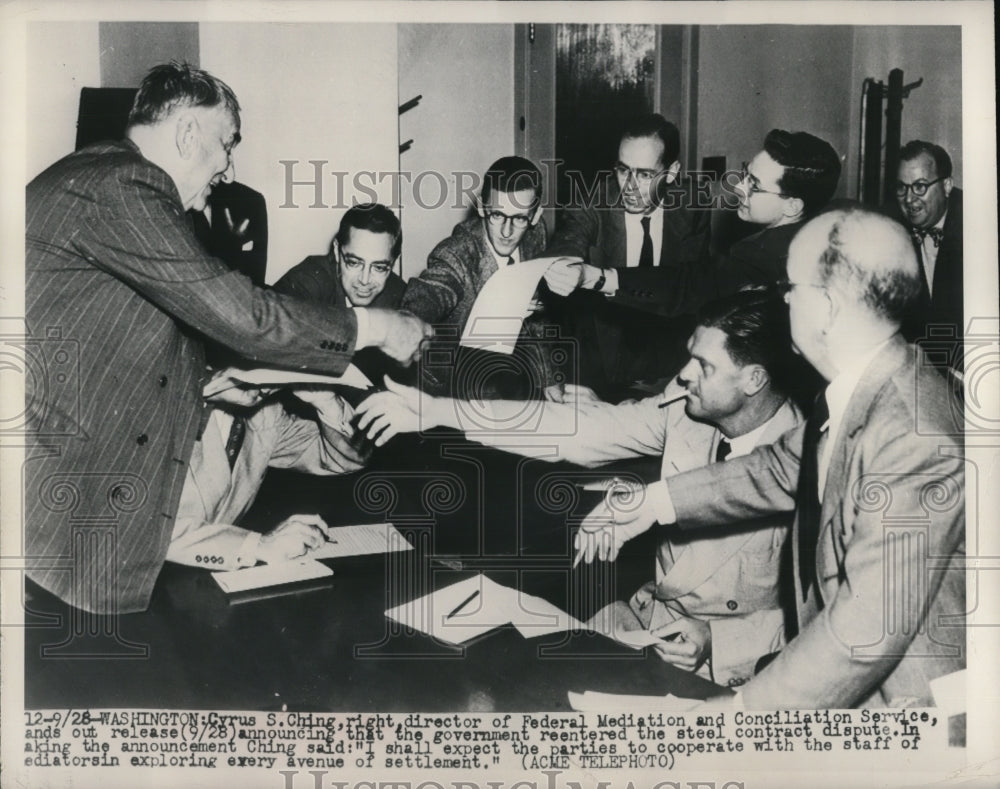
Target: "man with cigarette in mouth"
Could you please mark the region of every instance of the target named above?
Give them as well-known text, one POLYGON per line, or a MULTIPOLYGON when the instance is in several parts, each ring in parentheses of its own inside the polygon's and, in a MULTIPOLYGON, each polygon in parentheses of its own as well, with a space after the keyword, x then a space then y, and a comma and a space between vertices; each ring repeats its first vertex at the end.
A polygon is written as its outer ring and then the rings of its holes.
MULTIPOLYGON (((787 315, 779 295, 768 289, 745 290, 705 306, 688 343, 689 360, 662 394, 636 402, 615 405, 597 400, 586 388, 566 387, 561 402, 545 401, 536 432, 510 439, 511 416, 524 412, 525 402, 500 400, 477 404, 428 396, 387 379, 388 391, 372 395, 358 408, 359 426, 381 446, 396 434, 445 426, 464 431, 470 440, 532 457, 543 446, 547 461, 564 460, 589 467, 641 456, 662 456, 660 482, 649 487, 652 495, 665 476, 747 454, 758 446, 768 444, 802 421, 801 413, 785 393, 791 351, 787 315)), ((647 629, 663 640, 654 647, 664 660, 734 687, 751 677, 757 659, 783 644, 783 618, 778 599, 779 556, 791 519, 780 514, 762 528, 747 530, 738 525, 728 530, 663 539, 657 551, 656 580, 645 584, 626 605, 618 604, 620 626, 647 629)))

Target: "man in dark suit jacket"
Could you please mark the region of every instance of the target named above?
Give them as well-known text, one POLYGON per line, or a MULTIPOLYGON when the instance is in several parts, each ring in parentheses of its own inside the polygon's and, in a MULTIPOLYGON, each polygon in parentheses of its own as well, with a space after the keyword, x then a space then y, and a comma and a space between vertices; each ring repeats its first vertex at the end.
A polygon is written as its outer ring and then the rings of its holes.
POLYGON ((577 339, 580 349, 581 381, 602 391, 679 366, 687 355, 683 344, 693 328, 689 320, 674 328, 618 308, 617 304, 587 291, 604 291, 636 271, 671 269, 702 259, 708 252, 710 201, 700 205, 691 183, 679 180, 679 130, 657 113, 634 118, 622 132, 614 172, 598 182, 593 194, 583 190, 563 212, 546 254, 582 258, 585 264, 562 272, 554 268, 545 278, 551 291, 563 296, 578 288, 563 308, 563 321, 567 332, 577 339), (673 343, 649 343, 649 336, 676 338, 673 343))
POLYGON ((68 357, 79 375, 55 387, 41 375, 26 380, 28 402, 33 404, 25 470, 27 574, 33 581, 77 608, 100 614, 144 610, 166 554, 190 453, 207 412, 201 396, 206 371, 202 338, 212 339, 261 363, 340 374, 358 348, 374 344, 400 360, 414 357, 430 328, 414 317, 376 309, 366 311, 324 308, 254 287, 249 279, 206 254, 193 234, 186 209, 202 210, 214 185, 233 176, 232 150, 239 140, 239 105, 230 88, 209 73, 179 63, 154 67, 141 84, 129 121, 126 141, 88 147, 57 162, 28 184, 26 199, 26 319, 29 335, 68 357))
MULTIPOLYGON (((953 185, 951 157, 939 145, 915 139, 901 148, 895 189, 899 212, 892 212, 910 231, 921 268, 921 297, 904 326, 904 332, 910 341, 926 338, 952 336, 960 340, 964 333, 963 300, 963 229, 962 190, 953 185)), ((964 366, 959 345, 949 364, 959 370, 964 366)))
MULTIPOLYGON (((408 281, 400 307, 436 326, 435 351, 424 358, 431 361, 436 357, 448 359, 448 364, 423 364, 421 386, 434 393, 470 398, 526 396, 552 382, 549 378, 554 373, 543 355, 545 348, 535 343, 519 343, 513 365, 508 369, 503 355, 457 347, 478 294, 492 275, 502 267, 540 257, 546 245, 546 232, 541 203, 541 174, 533 163, 521 157, 509 156, 495 161, 486 172, 475 215, 455 226, 452 233, 430 252, 425 270, 408 281)), ((545 319, 541 312, 526 318, 521 338, 542 338, 545 319)), ((544 285, 536 296, 545 300, 544 285)))
MULTIPOLYGON (((338 307, 373 307, 391 309, 399 307, 405 286, 401 277, 392 270, 401 248, 402 232, 399 220, 386 206, 376 203, 354 205, 345 213, 327 254, 310 256, 287 272, 273 287, 276 291, 317 303, 338 307)), ((353 362, 376 384, 380 383, 384 374, 398 372, 398 367, 375 348, 358 351, 353 362)))
MULTIPOLYGON (((726 253, 710 258, 702 257, 690 265, 662 267, 658 269, 640 267, 600 271, 589 265, 581 266, 569 282, 573 287, 599 289, 611 302, 669 317, 690 313, 711 300, 734 292, 744 285, 771 285, 784 278, 788 247, 804 220, 824 209, 836 190, 841 169, 840 158, 829 143, 809 133, 773 129, 766 137, 762 148, 744 168, 733 192, 723 191, 724 208, 735 199, 738 218, 761 229, 733 244, 726 253)), ((554 291, 563 293, 566 284, 556 281, 560 271, 553 269, 546 278, 554 291)))
POLYGON ((241 183, 235 182, 220 182, 212 189, 205 211, 191 213, 196 235, 207 251, 224 262, 231 268, 248 276, 255 285, 261 287, 265 285, 267 264, 268 226, 266 201, 261 193, 241 183))
POLYGON ((794 510, 793 543, 797 636, 737 694, 736 703, 751 708, 838 708, 856 706, 920 706, 932 703, 931 680, 965 668, 964 467, 959 406, 940 375, 923 363, 898 332, 905 309, 919 295, 919 269, 906 231, 889 219, 861 209, 826 212, 804 226, 789 250, 787 295, 793 343, 829 383, 810 421, 748 456, 667 479, 667 500, 632 499, 626 509, 613 496, 587 517, 577 543, 588 557, 614 558, 621 543, 657 522, 693 529, 794 510))

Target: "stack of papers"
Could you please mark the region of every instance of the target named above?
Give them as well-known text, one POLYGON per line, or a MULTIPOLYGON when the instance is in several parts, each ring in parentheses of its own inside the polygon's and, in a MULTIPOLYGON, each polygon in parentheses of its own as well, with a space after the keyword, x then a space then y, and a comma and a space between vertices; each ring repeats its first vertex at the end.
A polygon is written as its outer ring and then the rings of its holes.
POLYGON ((333 570, 314 560, 303 558, 289 561, 262 565, 238 570, 213 573, 213 577, 220 587, 229 595, 261 588, 306 581, 333 575, 333 570))
POLYGON ((526 638, 573 629, 586 629, 582 623, 541 598, 522 594, 518 590, 503 586, 482 575, 477 575, 386 611, 386 616, 410 628, 424 632, 446 643, 460 644, 504 625, 511 624, 526 638))

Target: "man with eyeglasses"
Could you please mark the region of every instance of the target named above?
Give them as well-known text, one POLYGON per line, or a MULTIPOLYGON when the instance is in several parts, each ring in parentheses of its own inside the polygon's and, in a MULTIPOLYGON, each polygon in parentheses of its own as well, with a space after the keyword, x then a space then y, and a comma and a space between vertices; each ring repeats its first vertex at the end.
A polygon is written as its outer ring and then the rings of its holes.
POLYGON ((918 265, 907 233, 898 223, 867 209, 851 208, 826 212, 806 223, 789 247, 786 290, 792 345, 821 374, 827 385, 810 418, 772 443, 737 459, 672 476, 647 487, 611 494, 583 520, 576 544, 586 560, 613 560, 622 544, 660 522, 690 536, 736 522, 793 512, 792 545, 796 636, 740 690, 735 704, 753 709, 931 706, 933 680, 965 668, 965 495, 960 408, 942 378, 924 365, 899 331, 904 313, 920 291, 918 265))
POLYGON ((549 289, 561 296, 573 295, 563 314, 568 332, 577 338, 582 349, 597 351, 580 355, 581 380, 594 387, 611 393, 616 386, 678 366, 685 357, 684 342, 692 327, 688 322, 675 330, 668 326, 655 330, 656 336, 673 338, 673 342, 649 344, 650 324, 648 316, 637 316, 590 292, 612 294, 636 272, 650 272, 695 262, 708 253, 710 206, 699 206, 692 185, 679 178, 680 135, 676 126, 657 113, 633 118, 623 129, 612 174, 589 192, 585 187, 564 212, 546 254, 583 258, 583 265, 552 266, 545 277, 549 289))
MULTIPOLYGON (((773 129, 765 138, 763 148, 743 168, 735 188, 738 218, 761 228, 757 232, 735 243, 725 254, 702 259, 697 265, 665 268, 658 270, 630 269, 606 272, 599 289, 613 302, 671 317, 690 313, 709 300, 731 293, 748 284, 765 285, 773 284, 784 278, 789 245, 805 220, 820 212, 831 200, 838 184, 841 168, 839 156, 829 143, 809 133, 773 129)), ((584 288, 594 273, 586 270, 581 277, 584 288)))
MULTIPOLYGON (((453 337, 456 343, 461 336, 475 300, 489 278, 502 267, 540 257, 546 247, 546 233, 541 200, 542 188, 541 173, 533 163, 523 157, 507 156, 496 160, 485 173, 475 215, 456 225, 450 237, 439 243, 430 253, 426 267, 419 276, 408 280, 400 307, 436 326, 438 338, 453 337)), ((432 374, 425 365, 423 387, 439 394, 452 394, 451 382, 462 379, 453 369, 432 374)), ((525 321, 524 333, 540 336, 543 318, 537 313, 525 321)), ((533 381, 531 387, 537 389, 550 380, 533 381)), ((456 358, 468 356, 463 349, 456 349, 456 358)), ((489 393, 481 391, 467 394, 481 396, 489 393)))
MULTIPOLYGON (((921 268, 922 282, 921 296, 916 308, 903 328, 910 340, 928 336, 929 326, 950 328, 958 338, 964 331, 963 304, 963 245, 962 190, 954 185, 951 159, 945 150, 936 144, 920 140, 911 140, 900 150, 895 191, 899 212, 896 216, 910 231, 921 268)), ((953 364, 958 370, 962 369, 962 354, 955 354, 953 364)))
POLYGON ((315 302, 346 307, 377 307, 394 309, 399 306, 405 286, 402 278, 392 270, 401 248, 402 232, 399 220, 391 210, 379 203, 366 203, 351 207, 344 215, 327 254, 309 256, 279 279, 274 287, 277 291, 315 302))

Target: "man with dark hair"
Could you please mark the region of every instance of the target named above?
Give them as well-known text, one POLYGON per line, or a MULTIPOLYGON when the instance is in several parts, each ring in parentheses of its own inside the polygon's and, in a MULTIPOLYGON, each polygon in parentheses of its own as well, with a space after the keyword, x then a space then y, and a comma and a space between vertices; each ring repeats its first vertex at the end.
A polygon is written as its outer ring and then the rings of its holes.
MULTIPOLYGON (((791 352, 786 311, 777 292, 757 290, 737 293, 706 307, 688 344, 690 358, 663 394, 632 403, 615 405, 593 399, 585 392, 569 386, 567 402, 544 402, 535 432, 510 439, 509 426, 525 409, 525 402, 493 401, 473 408, 471 404, 421 395, 415 390, 388 381, 389 392, 372 395, 359 406, 359 425, 381 445, 397 433, 424 430, 440 425, 464 430, 469 439, 514 453, 594 467, 614 461, 645 456, 661 456, 660 477, 747 454, 755 447, 769 443, 800 422, 801 414, 781 388, 791 352)), ((662 659, 734 687, 751 677, 756 660, 782 643, 783 617, 778 600, 779 559, 790 518, 778 513, 756 530, 737 527, 692 538, 664 539, 657 548, 656 581, 644 585, 627 605, 617 604, 619 627, 648 630, 663 639, 655 646, 662 659)))
MULTIPOLYGON (((761 227, 759 231, 733 245, 725 255, 699 261, 696 265, 664 268, 660 270, 635 269, 599 271, 581 265, 570 277, 571 286, 597 289, 615 303, 671 317, 691 313, 708 300, 730 293, 747 284, 772 284, 784 278, 788 247, 803 221, 821 210, 834 195, 841 171, 840 159, 830 144, 812 134, 774 129, 766 136, 763 147, 744 168, 736 188, 739 200, 737 210, 740 219, 761 227)), ((565 286, 558 282, 559 270, 554 267, 546 277, 555 292, 565 292, 565 286)))
POLYGON ((404 288, 403 280, 392 269, 401 249, 402 232, 399 220, 391 210, 377 202, 352 206, 344 215, 327 254, 310 256, 288 271, 273 287, 277 291, 322 304, 352 307, 378 307, 395 308, 399 305, 404 288))
POLYGON ((683 340, 691 330, 688 322, 679 327, 637 316, 597 294, 617 291, 620 279, 627 283, 632 272, 656 272, 692 263, 708 254, 710 206, 698 207, 693 185, 680 178, 680 139, 677 127, 656 113, 631 119, 623 130, 612 175, 599 181, 591 193, 584 187, 562 214, 546 254, 582 258, 584 263, 552 267, 546 274, 547 285, 554 293, 565 296, 577 291, 566 305, 563 319, 567 333, 579 340, 581 379, 599 388, 612 388, 675 366, 683 359, 683 340), (651 331, 666 339, 654 345, 647 341, 651 331))
POLYGON ((964 465, 960 409, 944 381, 900 335, 901 318, 920 291, 920 272, 908 234, 898 223, 872 212, 855 208, 826 212, 807 223, 789 247, 787 297, 793 345, 829 383, 808 422, 743 458, 672 477, 663 482, 661 495, 633 488, 628 508, 616 492, 585 518, 577 545, 587 560, 614 558, 621 543, 657 523, 676 524, 682 534, 792 512, 795 600, 798 635, 738 693, 736 703, 753 709, 929 706, 932 702, 931 680, 965 668, 964 465))
MULTIPOLYGON (((921 268, 921 296, 904 325, 904 332, 911 341, 930 336, 930 328, 950 330, 959 339, 964 332, 963 291, 963 231, 962 190, 954 185, 951 159, 945 150, 936 144, 913 139, 900 149, 895 191, 899 212, 894 214, 910 231, 921 268)), ((963 365, 962 353, 953 354, 954 366, 960 370, 963 365)))
MULTIPOLYGON (((450 237, 439 243, 430 253, 426 267, 418 276, 408 281, 400 307, 435 325, 440 338, 451 337, 456 345, 461 336, 475 300, 489 278, 502 267, 539 257, 545 248, 546 234, 541 201, 541 174, 532 162, 519 156, 506 156, 494 162, 486 172, 476 208, 477 214, 456 225, 450 237)), ((423 385, 439 394, 450 393, 452 383, 465 377, 455 374, 456 367, 465 367, 466 349, 455 349, 456 363, 432 380, 425 365, 423 385)), ((541 331, 540 316, 530 316, 522 333, 537 334, 541 331)))
POLYGON ((233 177, 232 151, 240 138, 239 104, 229 87, 205 71, 174 63, 153 68, 138 90, 124 141, 88 146, 49 167, 28 185, 26 199, 26 322, 30 336, 74 350, 78 373, 73 385, 54 387, 28 376, 27 401, 35 404, 25 474, 27 576, 73 606, 100 614, 144 610, 168 549, 186 468, 207 412, 201 396, 205 373, 204 340, 212 340, 259 363, 341 374, 357 349, 371 344, 400 360, 413 359, 430 328, 414 317, 387 311, 320 307, 254 287, 249 279, 208 255, 197 242, 185 210, 203 210, 213 186, 233 177), (62 505, 63 486, 72 491, 73 510, 62 505), (101 528, 90 527, 99 516, 101 528))

